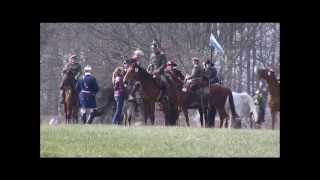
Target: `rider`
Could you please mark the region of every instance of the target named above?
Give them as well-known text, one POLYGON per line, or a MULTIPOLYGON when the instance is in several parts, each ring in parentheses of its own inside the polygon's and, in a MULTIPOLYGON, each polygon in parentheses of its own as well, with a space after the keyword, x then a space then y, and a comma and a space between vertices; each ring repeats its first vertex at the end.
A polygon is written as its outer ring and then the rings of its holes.
POLYGON ((190 87, 191 91, 195 92, 195 91, 197 88, 198 84, 202 81, 203 75, 203 69, 201 67, 199 61, 201 60, 198 58, 194 57, 193 59, 192 57, 193 66, 194 64, 191 75, 186 78, 188 84, 188 82, 190 83, 190 87))
POLYGON ((99 91, 99 87, 95 77, 91 74, 92 69, 91 66, 87 65, 84 69, 84 75, 77 81, 77 85, 76 86, 79 93, 80 106, 81 106, 80 112, 82 116, 82 119, 83 123, 92 123, 92 121, 94 117, 94 112, 96 108, 96 101, 95 97, 97 92, 99 91), (87 114, 89 114, 89 117, 87 121, 87 118, 87 114))
MULTIPOLYGON (((75 79, 75 84, 81 74, 81 66, 77 61, 77 57, 76 55, 72 55, 68 58, 68 62, 64 67, 62 71, 62 75, 66 74, 69 71, 71 71, 75 79)), ((60 103, 63 104, 64 102, 65 96, 64 83, 65 79, 62 79, 62 82, 60 84, 60 103)))
MULTIPOLYGON (((183 85, 184 78, 185 78, 181 71, 177 69, 177 65, 176 63, 172 61, 168 61, 167 64, 165 71, 166 72, 173 72, 174 74, 181 82, 183 85)), ((178 87, 178 89, 180 89, 183 87, 181 86, 182 87, 178 87)))
POLYGON ((156 80, 157 85, 160 87, 160 98, 164 96, 166 94, 165 91, 167 82, 166 78, 164 74, 164 70, 166 66, 167 60, 166 55, 161 51, 159 46, 156 42, 155 39, 152 43, 151 47, 153 51, 150 58, 150 64, 147 71, 150 72, 155 75, 159 75, 159 78, 156 78, 156 76, 154 76, 156 80))
POLYGON ((217 75, 217 71, 215 67, 214 68, 214 63, 209 60, 207 60, 204 64, 204 75, 208 80, 210 85, 211 84, 219 83, 219 80, 217 75))

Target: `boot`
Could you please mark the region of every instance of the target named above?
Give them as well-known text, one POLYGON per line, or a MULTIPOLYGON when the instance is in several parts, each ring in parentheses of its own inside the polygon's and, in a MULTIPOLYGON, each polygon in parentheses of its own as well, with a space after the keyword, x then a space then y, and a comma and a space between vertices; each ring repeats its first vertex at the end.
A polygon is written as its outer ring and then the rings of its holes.
POLYGON ((135 103, 135 112, 138 113, 139 113, 138 103, 136 101, 135 103))
POLYGON ((83 124, 86 124, 86 113, 84 113, 82 117, 82 120, 83 124))
POLYGON ((89 114, 89 117, 87 122, 88 124, 92 124, 94 117, 94 113, 93 112, 89 114))

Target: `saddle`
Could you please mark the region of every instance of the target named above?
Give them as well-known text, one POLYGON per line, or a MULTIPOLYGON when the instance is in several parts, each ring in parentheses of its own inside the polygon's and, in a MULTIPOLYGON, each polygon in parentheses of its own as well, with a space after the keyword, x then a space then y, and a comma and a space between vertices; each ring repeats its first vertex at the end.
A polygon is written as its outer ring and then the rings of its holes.
POLYGON ((187 92, 196 92, 202 88, 206 87, 208 86, 206 82, 205 81, 193 80, 188 80, 184 85, 182 91, 187 92))

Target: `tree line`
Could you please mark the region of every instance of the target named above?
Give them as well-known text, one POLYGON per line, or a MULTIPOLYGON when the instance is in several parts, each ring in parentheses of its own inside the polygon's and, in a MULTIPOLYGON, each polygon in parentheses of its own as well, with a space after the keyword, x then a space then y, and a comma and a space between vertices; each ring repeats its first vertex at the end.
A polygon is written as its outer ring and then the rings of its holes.
POLYGON ((218 53, 214 50, 212 58, 223 80, 224 85, 237 92, 245 91, 251 95, 258 89, 266 89, 266 84, 260 81, 255 71, 255 67, 263 66, 272 68, 280 78, 280 23, 40 23, 40 110, 41 114, 52 115, 56 115, 58 111, 59 84, 61 80, 61 70, 66 62, 69 55, 74 54, 78 55, 79 60, 83 67, 89 63, 93 68, 93 72, 103 90, 111 86, 111 75, 115 67, 121 65, 124 56, 129 57, 133 51, 139 48, 143 51, 145 55, 141 62, 144 67, 148 67, 151 50, 150 46, 153 39, 159 42, 162 50, 166 53, 168 60, 173 60, 177 63, 180 70, 185 73, 191 73, 192 66, 191 57, 198 57, 203 61, 211 58, 211 52, 209 48, 209 38, 211 31, 226 52, 224 54, 218 53))

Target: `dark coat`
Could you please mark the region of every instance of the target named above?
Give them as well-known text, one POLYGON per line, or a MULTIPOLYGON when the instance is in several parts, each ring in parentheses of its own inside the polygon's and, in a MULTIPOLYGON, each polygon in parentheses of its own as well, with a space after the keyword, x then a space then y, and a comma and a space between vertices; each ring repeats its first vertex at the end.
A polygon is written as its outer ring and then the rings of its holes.
POLYGON ((219 83, 219 80, 217 75, 217 71, 215 67, 210 67, 206 69, 204 73, 204 76, 209 80, 210 84, 219 83))
POLYGON ((163 73, 166 65, 167 61, 166 55, 163 53, 157 54, 157 55, 154 53, 152 53, 150 59, 150 64, 152 64, 155 71, 155 69, 160 69, 160 73, 163 73))
POLYGON ((83 108, 96 108, 96 97, 95 99, 96 94, 99 90, 99 86, 98 85, 95 77, 91 75, 85 75, 77 81, 77 85, 76 87, 79 93, 80 106, 83 108))
POLYGON ((201 80, 203 76, 203 70, 200 65, 194 65, 192 71, 191 75, 188 77, 188 80, 191 80, 189 79, 197 81, 201 81, 201 80))

